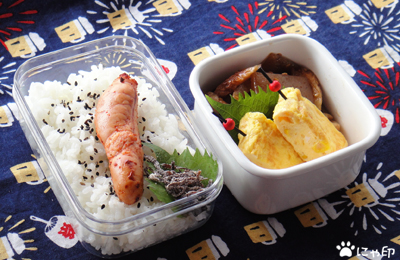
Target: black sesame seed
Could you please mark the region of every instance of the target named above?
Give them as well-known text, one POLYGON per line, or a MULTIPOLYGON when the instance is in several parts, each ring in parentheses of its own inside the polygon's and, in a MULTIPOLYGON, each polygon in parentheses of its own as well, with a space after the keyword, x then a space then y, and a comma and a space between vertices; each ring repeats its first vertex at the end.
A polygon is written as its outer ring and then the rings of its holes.
POLYGON ((142 101, 145 101, 146 99, 146 97, 142 98, 142 101))
POLYGON ((65 121, 65 119, 62 119, 62 123, 66 122, 65 121))
POLYGON ((87 97, 90 97, 91 93, 90 91, 88 94, 87 92, 87 97))
POLYGON ((142 121, 145 122, 146 121, 145 117, 142 117, 142 121))
POLYGON ((95 147, 94 149, 94 152, 97 153, 98 153, 98 151, 95 147))
POLYGON ((114 240, 118 240, 118 238, 117 237, 113 237, 114 240))
POLYGON ((99 172, 96 172, 96 176, 99 176, 99 172))
POLYGON ((83 179, 85 180, 89 179, 85 176, 83 176, 83 179))
POLYGON ((93 183, 90 185, 93 189, 94 188, 94 184, 93 183))
POLYGON ((54 107, 54 104, 51 104, 52 107, 54 107))
POLYGON ((93 156, 90 156, 90 159, 93 160, 94 159, 93 156))
POLYGON ((48 124, 45 119, 43 119, 43 123, 47 125, 48 125, 48 124))
POLYGON ((105 208, 105 204, 104 203, 101 207, 101 209, 104 209, 105 208))
POLYGON ((137 208, 140 208, 141 205, 140 202, 137 204, 137 208))
POLYGON ((79 85, 78 84, 77 80, 76 82, 75 80, 75 86, 79 85))
POLYGON ((124 78, 120 77, 120 82, 123 83, 124 83, 124 78))
POLYGON ((153 197, 151 195, 150 200, 150 201, 154 201, 153 197))

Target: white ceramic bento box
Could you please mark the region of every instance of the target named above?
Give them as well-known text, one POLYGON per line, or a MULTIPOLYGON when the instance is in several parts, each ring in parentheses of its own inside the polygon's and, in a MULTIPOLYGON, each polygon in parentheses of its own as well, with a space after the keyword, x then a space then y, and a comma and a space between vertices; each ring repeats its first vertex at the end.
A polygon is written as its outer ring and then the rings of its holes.
POLYGON ((82 244, 90 253, 102 257, 111 258, 134 252, 198 228, 208 220, 212 213, 215 201, 223 186, 222 173, 222 165, 216 157, 215 152, 193 123, 190 111, 156 59, 148 48, 139 40, 123 36, 113 36, 77 45, 29 59, 18 68, 14 80, 13 95, 22 116, 20 124, 52 189, 82 244), (106 80, 102 77, 110 72, 109 68, 119 73, 116 67, 137 78, 145 88, 139 90, 139 110, 149 111, 149 115, 142 115, 139 119, 139 126, 144 139, 149 138, 153 141, 163 135, 162 131, 158 132, 157 127, 163 122, 162 129, 168 129, 175 134, 162 140, 170 142, 178 142, 193 152, 197 149, 203 155, 205 151, 212 156, 217 167, 215 179, 211 185, 190 196, 165 204, 157 201, 146 188, 140 201, 130 206, 122 205, 115 194, 107 168, 106 159, 100 159, 105 153, 101 144, 96 139, 93 120, 93 111, 87 114, 95 105, 102 92, 94 88, 99 81, 106 80), (157 108, 162 110, 159 115, 153 117, 150 124, 150 110, 144 110, 146 106, 152 107, 157 104, 157 108), (81 127, 74 127, 67 133, 68 126, 60 127, 64 124, 71 124, 82 120, 81 127), (77 133, 79 139, 67 138, 77 133), (149 96, 143 97, 144 89, 149 96), (54 140, 59 138, 60 142, 55 144, 54 140), (65 115, 65 109, 72 110, 65 115), (79 159, 82 153, 85 159, 79 159))
POLYGON ((236 48, 206 59, 196 66, 190 75, 190 87, 195 99, 194 109, 195 119, 200 129, 211 142, 223 163, 224 169, 224 182, 241 205, 252 212, 260 214, 270 214, 289 209, 322 197, 346 186, 352 182, 359 173, 366 150, 376 142, 380 135, 381 121, 374 108, 354 81, 344 70, 326 48, 316 41, 307 37, 296 35, 282 35, 241 46, 236 48), (228 77, 238 71, 261 63, 269 53, 279 53, 297 63, 306 67, 314 72, 322 85, 323 104, 340 124, 342 132, 350 145, 343 149, 308 162, 284 169, 274 170, 262 168, 251 162, 241 151, 217 118, 212 113, 212 109, 205 97, 205 93, 211 91, 228 77))

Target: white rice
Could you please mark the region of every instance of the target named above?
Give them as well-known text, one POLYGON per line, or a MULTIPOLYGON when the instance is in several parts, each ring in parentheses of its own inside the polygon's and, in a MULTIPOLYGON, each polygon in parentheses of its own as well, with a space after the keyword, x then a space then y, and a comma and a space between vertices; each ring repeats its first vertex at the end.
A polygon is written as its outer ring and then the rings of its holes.
MULTIPOLYGON (((57 81, 38 83, 32 83, 26 100, 61 168, 82 206, 89 212, 99 219, 112 221, 121 220, 136 214, 148 211, 163 204, 146 188, 140 201, 132 205, 127 205, 119 201, 113 190, 106 154, 103 146, 97 138, 94 123, 95 106, 98 101, 100 95, 123 71, 117 67, 104 68, 100 65, 91 67, 91 72, 81 71, 77 74, 70 74, 65 84, 57 81)), ((180 133, 177 120, 175 116, 166 112, 165 105, 158 100, 159 92, 143 79, 135 77, 138 83, 139 101, 139 128, 143 140, 149 140, 172 154, 174 149, 180 152, 187 148, 187 139, 180 133)), ((196 224, 195 216, 189 214, 189 217, 175 217, 126 235, 122 235, 116 238, 94 234, 79 226, 76 231, 82 242, 88 243, 103 254, 117 254, 121 252, 134 251, 181 233, 196 224)), ((137 221, 145 223, 152 220, 151 216, 137 221)), ((173 212, 159 212, 156 218, 173 212)))

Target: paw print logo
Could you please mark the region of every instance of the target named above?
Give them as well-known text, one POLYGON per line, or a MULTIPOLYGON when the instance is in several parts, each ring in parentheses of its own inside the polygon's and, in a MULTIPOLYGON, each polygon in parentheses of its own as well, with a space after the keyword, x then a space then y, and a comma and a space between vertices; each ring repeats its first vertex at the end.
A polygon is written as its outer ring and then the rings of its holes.
POLYGON ((337 245, 336 248, 340 251, 339 253, 340 257, 345 257, 343 256, 351 257, 352 255, 352 250, 356 249, 355 248, 355 246, 350 244, 349 240, 346 244, 343 240, 341 243, 341 245, 337 245))

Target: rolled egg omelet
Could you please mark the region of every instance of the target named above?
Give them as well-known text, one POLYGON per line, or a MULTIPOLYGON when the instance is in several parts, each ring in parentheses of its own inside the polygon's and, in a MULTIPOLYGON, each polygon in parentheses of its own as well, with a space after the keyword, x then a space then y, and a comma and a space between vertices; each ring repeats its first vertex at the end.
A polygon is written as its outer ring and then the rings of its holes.
POLYGON ((304 161, 310 161, 348 146, 347 141, 341 132, 339 132, 326 116, 312 103, 307 99, 302 97, 299 89, 291 88, 287 88, 282 90, 287 99, 280 99, 274 110, 273 118, 277 127, 284 137, 294 148, 294 149, 304 161))
POLYGON ((246 136, 239 135, 239 142, 238 147, 250 161, 261 167, 269 169, 281 169, 293 166, 304 162, 296 152, 291 144, 287 142, 277 128, 274 122, 266 117, 263 113, 255 112, 249 112, 240 120, 239 129, 246 133, 246 136))

